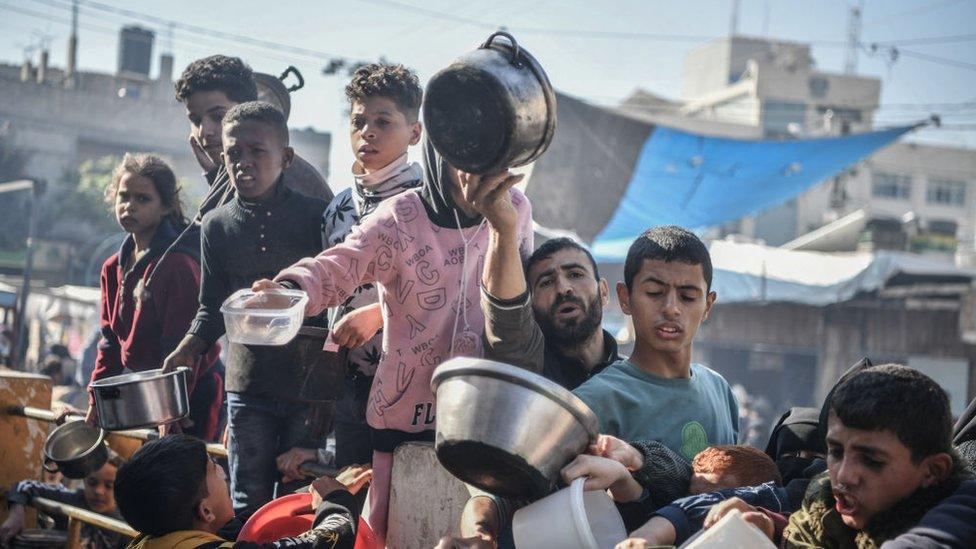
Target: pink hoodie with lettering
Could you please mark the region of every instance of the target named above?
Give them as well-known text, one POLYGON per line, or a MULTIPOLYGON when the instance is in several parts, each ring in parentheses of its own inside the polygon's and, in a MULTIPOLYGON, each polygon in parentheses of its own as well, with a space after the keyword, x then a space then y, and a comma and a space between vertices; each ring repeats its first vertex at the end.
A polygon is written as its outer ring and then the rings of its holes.
MULTIPOLYGON (((294 281, 310 296, 305 315, 316 315, 326 308, 341 305, 359 285, 376 282, 384 321, 383 352, 373 383, 367 408, 367 421, 374 429, 392 429, 413 433, 433 429, 436 412, 430 384, 433 371, 439 364, 454 356, 481 357, 484 319, 479 300, 479 290, 489 235, 487 222, 460 230, 438 226, 429 217, 418 191, 411 190, 386 200, 339 244, 312 258, 306 258, 279 273, 276 279, 294 281)), ((530 203, 523 193, 513 188, 510 193, 518 214, 520 233, 520 250, 524 260, 533 250, 533 234, 530 203)))

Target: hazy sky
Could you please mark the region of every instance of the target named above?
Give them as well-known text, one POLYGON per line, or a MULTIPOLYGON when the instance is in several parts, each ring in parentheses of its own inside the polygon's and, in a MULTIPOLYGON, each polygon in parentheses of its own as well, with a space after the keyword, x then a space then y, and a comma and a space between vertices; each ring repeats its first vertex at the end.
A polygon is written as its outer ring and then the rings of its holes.
MULTIPOLYGON (((81 70, 115 71, 118 27, 132 22, 157 30, 153 77, 160 51, 173 50, 177 74, 192 59, 214 53, 240 55, 258 71, 277 74, 290 64, 300 67, 306 78, 306 88, 293 95, 292 125, 333 132, 331 184, 337 189, 348 185, 349 150, 343 89, 347 75, 325 76, 320 72, 327 60, 315 52, 371 61, 382 56, 416 69, 423 80, 486 37, 494 29, 504 24, 540 61, 559 90, 598 103, 613 104, 639 86, 675 99, 680 95, 683 56, 706 39, 729 34, 732 0, 628 1, 574 2, 550 0, 493 0, 475 3, 439 0, 254 1, 221 2, 207 1, 81 0, 79 62, 81 70), (236 35, 301 49, 297 51, 247 43, 226 35, 236 35), (138 13, 116 13, 115 7, 138 13), (182 23, 171 27, 165 21, 182 23)), ((867 0, 864 4, 862 42, 899 42, 902 53, 893 64, 880 55, 860 54, 858 73, 883 79, 882 109, 877 118, 880 125, 923 119, 931 112, 940 112, 946 124, 957 128, 917 132, 913 139, 976 147, 976 0, 867 0)), ((812 52, 820 69, 843 70, 848 13, 857 0, 742 0, 738 33, 815 43, 812 52)), ((21 62, 26 47, 48 39, 53 65, 63 66, 70 19, 70 0, 0 0, 0 61, 21 62)))

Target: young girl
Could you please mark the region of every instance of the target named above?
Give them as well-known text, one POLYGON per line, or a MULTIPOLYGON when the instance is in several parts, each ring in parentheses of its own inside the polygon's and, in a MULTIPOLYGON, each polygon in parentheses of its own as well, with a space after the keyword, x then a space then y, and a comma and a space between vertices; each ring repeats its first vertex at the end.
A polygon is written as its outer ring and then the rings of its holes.
MULTIPOLYGON (((380 540, 385 539, 393 449, 404 441, 434 439, 436 408, 430 384, 433 371, 440 363, 456 356, 481 356, 484 317, 480 304, 479 288, 491 229, 462 185, 462 174, 437 154, 428 141, 424 143, 424 175, 421 189, 405 191, 380 203, 342 242, 312 258, 306 258, 279 273, 274 282, 265 279, 253 285, 255 291, 284 286, 299 287, 310 295, 305 315, 316 315, 324 308, 342 305, 364 282, 377 284, 384 326, 382 352, 370 392, 366 413, 367 422, 372 429, 373 469, 368 523, 380 540)), ((533 240, 530 205, 526 196, 512 186, 522 178, 507 172, 477 178, 477 185, 508 192, 518 220, 520 252, 524 260, 531 252, 533 240)))
MULTIPOLYGON (((200 280, 199 250, 188 238, 186 244, 180 243, 164 254, 186 225, 175 175, 169 166, 157 156, 146 154, 126 154, 114 173, 105 197, 112 203, 117 222, 127 234, 119 251, 104 263, 101 273, 101 339, 91 381, 120 374, 160 368, 163 360, 175 347, 186 332, 197 311, 200 280)), ((188 433, 207 440, 215 440, 222 399, 222 381, 215 365, 220 349, 216 346, 199 359, 188 381, 191 400, 188 433)), ((96 423, 96 413, 90 387, 88 422, 96 423)))

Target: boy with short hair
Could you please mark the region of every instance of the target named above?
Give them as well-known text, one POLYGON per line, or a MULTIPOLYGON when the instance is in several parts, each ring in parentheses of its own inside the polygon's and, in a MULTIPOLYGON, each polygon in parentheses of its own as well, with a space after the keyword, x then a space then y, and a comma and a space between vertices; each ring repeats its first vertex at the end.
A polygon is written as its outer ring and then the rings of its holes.
MULTIPOLYGON (((184 104, 191 129, 189 139, 192 150, 206 177, 211 190, 200 206, 198 222, 202 215, 227 202, 233 197, 234 190, 222 161, 221 124, 224 115, 237 104, 258 100, 258 92, 251 68, 239 58, 222 55, 214 55, 195 60, 189 64, 175 83, 175 94, 177 101, 184 104)), ((285 185, 303 195, 330 201, 334 195, 326 182, 313 166, 296 156, 286 170, 285 185)))
MULTIPOLYGON (((351 170, 355 185, 340 192, 328 206, 323 219, 323 243, 325 248, 341 243, 384 200, 421 185, 423 170, 417 162, 408 162, 408 147, 418 144, 422 130, 419 114, 423 92, 416 74, 401 64, 368 64, 356 70, 345 92, 350 105, 349 126, 351 147, 356 159, 351 170)), ((337 467, 368 462, 372 459, 371 433, 366 421, 366 408, 369 392, 382 352, 382 323, 377 286, 371 283, 358 287, 342 305, 329 311, 333 342, 348 349, 346 391, 336 405, 335 427, 337 467)))
POLYGON ((827 457, 828 471, 812 480, 800 509, 789 516, 788 524, 783 516, 730 499, 711 511, 705 525, 713 524, 732 508, 742 511, 744 517, 786 548, 836 547, 840 548, 869 547, 899 548, 918 547, 971 547, 976 545, 976 481, 951 446, 952 418, 946 393, 932 379, 917 371, 895 363, 858 370, 838 384, 828 400, 827 457))
POLYGON ((841 546, 870 543, 878 545, 911 529, 935 505, 955 492, 964 481, 968 484, 976 482, 951 447, 952 417, 946 392, 928 376, 905 366, 889 364, 865 369, 838 386, 830 400, 827 439, 828 472, 812 481, 801 509, 792 515, 784 534, 784 544, 788 547, 841 546))
POLYGON ((628 251, 624 270, 625 282, 617 282, 617 293, 623 313, 632 316, 636 343, 632 357, 615 363, 577 388, 574 393, 590 407, 599 419, 601 432, 626 440, 658 440, 690 461, 707 446, 736 443, 738 432, 738 406, 730 387, 723 377, 705 366, 691 362, 693 340, 701 323, 705 320, 716 298, 715 292, 711 290, 712 268, 708 249, 693 233, 677 226, 663 226, 650 229, 636 239, 628 251))
POLYGON ((203 441, 184 435, 173 435, 149 442, 137 450, 126 464, 119 470, 115 486, 115 494, 121 514, 129 524, 142 534, 129 546, 135 549, 160 549, 178 547, 188 549, 352 548, 355 542, 356 514, 353 509, 353 492, 358 491, 369 477, 367 471, 348 475, 349 488, 339 480, 324 476, 311 484, 312 507, 315 511, 314 527, 301 535, 262 544, 244 541, 234 542, 224 540, 216 534, 234 515, 223 469, 209 456, 203 441))
MULTIPOLYGON (((322 250, 320 224, 326 202, 295 193, 284 185, 283 170, 293 161, 293 151, 288 145, 288 130, 282 113, 269 103, 251 102, 233 106, 223 118, 222 157, 236 195, 232 201, 213 210, 204 218, 201 240, 202 249, 200 307, 184 339, 163 364, 167 370, 191 363, 225 333, 221 304, 236 290, 248 287, 255 278, 271 276, 296 260, 322 250)), ((254 510, 270 500, 278 477, 275 462, 277 455, 294 446, 314 447, 316 442, 306 423, 312 404, 298 399, 304 387, 302 342, 297 338, 282 346, 229 344, 227 364, 228 439, 231 480, 235 511, 254 510)))

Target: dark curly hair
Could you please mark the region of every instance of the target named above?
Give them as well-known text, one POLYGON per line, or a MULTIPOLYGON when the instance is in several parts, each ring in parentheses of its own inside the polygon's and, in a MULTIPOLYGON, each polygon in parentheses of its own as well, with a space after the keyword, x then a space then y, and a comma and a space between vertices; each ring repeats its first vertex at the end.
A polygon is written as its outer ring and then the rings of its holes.
POLYGON ((229 99, 238 103, 257 100, 257 89, 252 69, 239 58, 220 55, 214 55, 194 61, 187 66, 175 84, 175 91, 176 99, 184 104, 192 94, 201 91, 223 91, 229 99))
POLYGON ((379 96, 392 99, 410 122, 418 120, 423 94, 418 77, 414 72, 400 64, 373 63, 361 67, 354 72, 351 81, 345 88, 345 94, 351 104, 369 97, 379 96))
POLYGON ((236 105, 227 111, 223 119, 222 126, 224 132, 243 122, 255 122, 269 125, 276 133, 283 148, 289 145, 289 135, 286 120, 283 113, 276 107, 270 103, 258 101, 251 101, 236 105))

